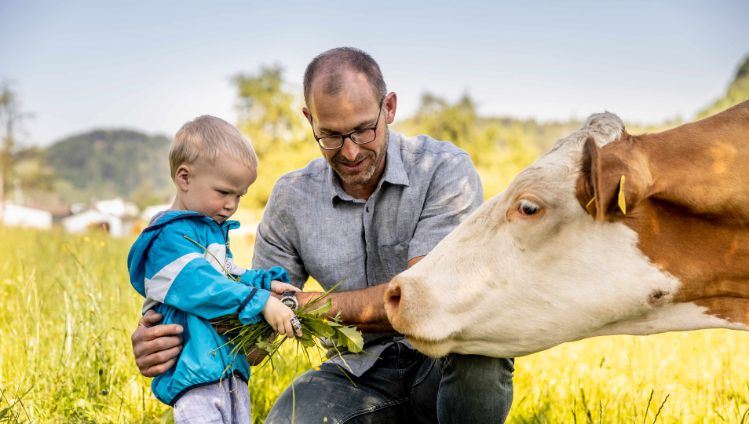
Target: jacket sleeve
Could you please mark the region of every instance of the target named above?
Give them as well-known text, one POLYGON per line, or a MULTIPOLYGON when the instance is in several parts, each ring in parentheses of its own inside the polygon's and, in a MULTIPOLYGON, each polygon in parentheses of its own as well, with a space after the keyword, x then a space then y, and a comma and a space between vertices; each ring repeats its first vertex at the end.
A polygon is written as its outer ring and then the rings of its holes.
POLYGON ((271 289, 271 282, 275 280, 288 283, 290 279, 288 272, 280 266, 274 266, 266 270, 249 270, 237 265, 233 260, 233 257, 228 256, 227 261, 227 269, 231 275, 238 279, 242 283, 246 285, 270 291, 271 289))
POLYGON ((186 235, 197 241, 192 225, 167 225, 154 242, 149 252, 146 264, 146 276, 145 285, 147 297, 154 300, 206 319, 211 319, 236 313, 243 324, 253 324, 259 322, 261 318, 260 314, 270 295, 269 291, 256 286, 250 286, 233 281, 217 270, 205 258, 203 249, 185 238, 186 235))
POLYGON ((277 265, 266 270, 245 270, 245 272, 239 275, 240 281, 245 284, 253 287, 257 287, 261 289, 271 291, 271 282, 275 280, 288 283, 290 281, 289 274, 282 268, 277 265))

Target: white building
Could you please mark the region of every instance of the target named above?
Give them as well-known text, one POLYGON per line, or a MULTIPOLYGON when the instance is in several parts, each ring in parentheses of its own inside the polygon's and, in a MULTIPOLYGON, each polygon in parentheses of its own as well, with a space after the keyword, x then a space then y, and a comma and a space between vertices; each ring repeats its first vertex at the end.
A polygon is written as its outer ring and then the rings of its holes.
POLYGON ((115 199, 95 202, 93 207, 86 210, 63 219, 62 224, 66 231, 72 233, 79 233, 88 231, 94 229, 101 229, 109 232, 112 236, 119 237, 125 236, 131 234, 137 217, 138 211, 137 206, 119 199, 115 199))
POLYGON ((67 217, 62 220, 62 224, 67 233, 80 233, 96 229, 101 229, 106 231, 115 236, 123 236, 123 223, 121 219, 111 215, 105 214, 93 209, 90 209, 83 212, 67 217))
POLYGON ((127 202, 120 198, 113 199, 94 202, 94 209, 102 213, 114 216, 135 218, 138 214, 138 207, 134 204, 127 202))
POLYGON ((52 215, 50 212, 18 205, 11 203, 6 203, 3 205, 0 204, 0 221, 7 226, 17 226, 44 229, 49 229, 52 225, 52 215))

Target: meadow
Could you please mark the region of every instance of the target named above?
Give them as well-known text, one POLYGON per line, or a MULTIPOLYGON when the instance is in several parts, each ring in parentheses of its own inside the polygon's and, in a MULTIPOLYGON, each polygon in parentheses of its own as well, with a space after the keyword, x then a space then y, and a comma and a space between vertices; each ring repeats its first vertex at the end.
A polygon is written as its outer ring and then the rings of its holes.
MULTIPOLYGON (((149 380, 139 375, 131 355, 130 335, 138 322, 141 300, 128 283, 125 260, 131 239, 115 239, 98 232, 74 236, 57 231, 38 231, 0 227, 0 422, 170 423, 171 411, 150 395, 149 380)), ((569 343, 516 361, 515 398, 508 422, 515 423, 749 423, 749 332, 709 330, 642 337, 616 336, 569 343)), ((262 422, 275 397, 295 376, 313 365, 290 347, 273 366, 255 367, 250 385, 255 422, 262 422)), ((233 246, 241 263, 249 263, 251 240, 235 240, 233 246)))

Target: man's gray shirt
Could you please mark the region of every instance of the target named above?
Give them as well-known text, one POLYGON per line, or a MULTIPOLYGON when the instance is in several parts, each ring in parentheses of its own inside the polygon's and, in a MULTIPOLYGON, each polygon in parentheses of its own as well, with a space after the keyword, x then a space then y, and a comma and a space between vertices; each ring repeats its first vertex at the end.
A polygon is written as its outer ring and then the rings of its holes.
MULTIPOLYGON (((323 158, 313 160, 304 168, 284 175, 276 183, 258 228, 252 268, 268 268, 277 264, 288 270, 293 285, 301 288, 310 275, 326 290, 338 284, 336 291, 354 290, 385 283, 407 268, 408 259, 425 255, 466 217, 483 202, 483 192, 479 177, 467 153, 449 143, 437 141, 427 136, 407 138, 390 130, 384 173, 375 191, 367 200, 356 199, 345 193, 336 174, 323 158)), ((365 333, 365 351, 360 354, 345 354, 345 366, 358 376, 370 368, 382 351, 397 338, 397 333, 365 333)))

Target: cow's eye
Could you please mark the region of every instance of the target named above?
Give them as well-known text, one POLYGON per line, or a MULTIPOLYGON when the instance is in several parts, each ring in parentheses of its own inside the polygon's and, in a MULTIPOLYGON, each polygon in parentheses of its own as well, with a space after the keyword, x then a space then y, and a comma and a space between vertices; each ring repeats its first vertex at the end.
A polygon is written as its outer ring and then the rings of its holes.
POLYGON ((540 210, 540 206, 530 201, 525 199, 520 199, 518 209, 523 215, 530 216, 536 214, 540 210))

